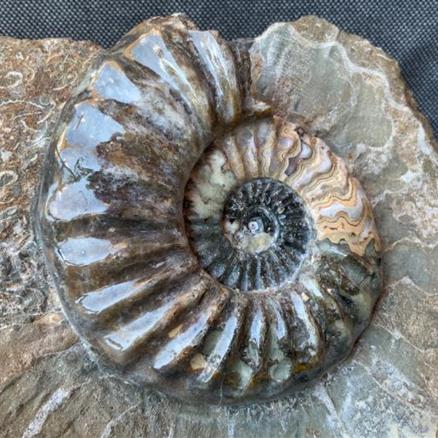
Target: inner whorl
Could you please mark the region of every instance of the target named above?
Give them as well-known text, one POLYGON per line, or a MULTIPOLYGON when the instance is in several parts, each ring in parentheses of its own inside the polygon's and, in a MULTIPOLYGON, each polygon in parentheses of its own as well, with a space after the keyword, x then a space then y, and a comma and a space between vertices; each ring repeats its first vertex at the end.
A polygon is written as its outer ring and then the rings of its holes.
MULTIPOLYGON (((226 195, 220 216, 213 213, 207 217, 201 217, 194 212, 186 216, 191 244, 203 268, 220 282, 229 288, 246 292, 270 289, 292 280, 307 252, 308 243, 311 237, 311 224, 301 199, 295 191, 283 183, 274 179, 263 177, 246 181, 236 187, 226 195)), ((188 196, 188 203, 192 202, 188 196)))

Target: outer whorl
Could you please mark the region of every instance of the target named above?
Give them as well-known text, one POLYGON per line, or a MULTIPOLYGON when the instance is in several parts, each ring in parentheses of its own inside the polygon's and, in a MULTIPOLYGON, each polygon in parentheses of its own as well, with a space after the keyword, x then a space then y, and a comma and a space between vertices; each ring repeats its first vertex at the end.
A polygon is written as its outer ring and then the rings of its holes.
MULTIPOLYGON (((268 86, 258 85, 253 68, 264 70, 256 41, 245 54, 210 31, 199 31, 183 16, 152 19, 130 31, 118 45, 100 55, 74 98, 65 107, 47 160, 39 199, 38 228, 65 312, 73 326, 107 366, 140 383, 148 384, 182 398, 224 403, 273 398, 312 379, 343 359, 368 323, 381 287, 378 237, 369 203, 359 182, 349 175, 345 164, 322 140, 307 134, 293 122, 292 111, 278 108, 268 86)), ((272 71, 272 81, 281 87, 281 80, 272 71)))

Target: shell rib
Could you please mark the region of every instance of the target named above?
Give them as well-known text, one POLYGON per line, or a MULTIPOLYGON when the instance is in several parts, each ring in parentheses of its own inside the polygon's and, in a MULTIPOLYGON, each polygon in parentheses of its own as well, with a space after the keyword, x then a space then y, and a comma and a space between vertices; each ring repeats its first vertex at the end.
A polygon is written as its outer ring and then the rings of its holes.
POLYGON ((214 31, 200 31, 188 20, 180 15, 146 21, 127 34, 116 46, 100 55, 74 98, 66 104, 52 143, 39 196, 37 224, 49 265, 57 283, 62 304, 71 324, 105 363, 135 381, 156 387, 178 397, 224 403, 269 399, 311 380, 345 357, 368 322, 380 291, 379 240, 369 203, 359 182, 348 174, 345 164, 322 140, 309 135, 283 115, 278 117, 274 103, 258 89, 252 96, 236 50, 214 31))

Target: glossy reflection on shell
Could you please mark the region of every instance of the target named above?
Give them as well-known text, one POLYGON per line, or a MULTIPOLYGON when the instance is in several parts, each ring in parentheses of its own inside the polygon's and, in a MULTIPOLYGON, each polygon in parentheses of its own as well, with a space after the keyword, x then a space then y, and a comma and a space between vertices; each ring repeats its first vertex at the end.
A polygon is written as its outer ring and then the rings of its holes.
POLYGON ((273 398, 314 378, 345 357, 368 322, 380 290, 379 241, 369 203, 358 181, 350 176, 344 163, 322 140, 305 133, 282 108, 281 112, 257 84, 255 69, 273 69, 259 64, 258 47, 224 42, 215 31, 199 31, 184 16, 150 19, 126 35, 118 45, 100 55, 75 96, 64 108, 47 160, 38 205, 38 228, 65 312, 74 328, 106 364, 134 381, 147 384, 181 398, 226 403, 273 398))

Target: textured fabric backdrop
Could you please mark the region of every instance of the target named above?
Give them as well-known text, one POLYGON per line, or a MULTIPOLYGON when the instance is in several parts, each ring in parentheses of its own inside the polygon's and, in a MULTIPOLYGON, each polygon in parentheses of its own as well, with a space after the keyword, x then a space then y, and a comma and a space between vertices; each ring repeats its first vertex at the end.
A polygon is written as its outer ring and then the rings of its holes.
POLYGON ((257 36, 271 23, 277 21, 292 21, 303 15, 315 14, 326 18, 345 30, 364 36, 393 56, 400 62, 404 76, 412 90, 421 109, 431 121, 436 137, 438 133, 438 0, 366 0, 360 1, 324 0, 320 1, 300 0, 254 0, 250 1, 227 0, 223 1, 205 0, 182 1, 178 0, 38 0, 0 0, 0 34, 23 38, 67 37, 92 40, 104 46, 110 46, 135 24, 151 16, 166 15, 175 12, 185 12, 202 28, 218 29, 227 39, 257 36))

